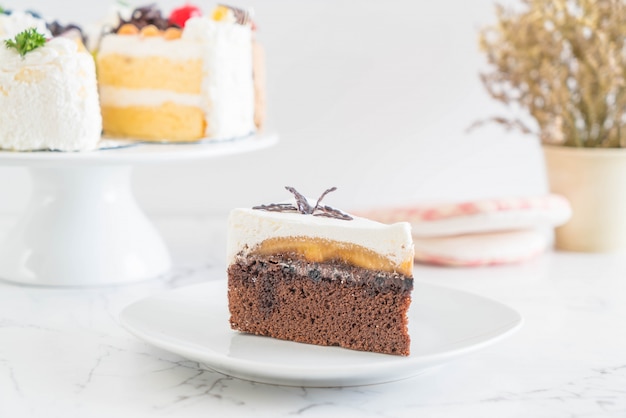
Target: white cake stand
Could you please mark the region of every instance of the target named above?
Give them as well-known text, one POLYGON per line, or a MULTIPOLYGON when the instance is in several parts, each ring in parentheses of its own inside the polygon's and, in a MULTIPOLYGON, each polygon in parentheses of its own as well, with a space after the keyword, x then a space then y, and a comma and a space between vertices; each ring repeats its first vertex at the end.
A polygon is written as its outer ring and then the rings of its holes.
POLYGON ((171 268, 170 255, 160 235, 137 205, 131 189, 131 172, 135 165, 201 160, 262 149, 275 144, 278 139, 274 134, 263 134, 229 141, 188 144, 142 144, 126 147, 85 152, 16 152, 0 151, 0 165, 27 166, 32 178, 32 195, 23 215, 0 244, 0 278, 23 284, 47 286, 95 286, 127 283, 159 276, 171 268))

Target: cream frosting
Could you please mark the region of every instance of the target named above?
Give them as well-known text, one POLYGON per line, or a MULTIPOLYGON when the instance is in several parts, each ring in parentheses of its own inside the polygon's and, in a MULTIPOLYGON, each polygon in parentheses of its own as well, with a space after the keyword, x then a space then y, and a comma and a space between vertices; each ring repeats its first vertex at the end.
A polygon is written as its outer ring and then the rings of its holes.
POLYGON ((202 96, 199 94, 193 94, 177 93, 167 90, 153 90, 143 89, 139 90, 109 86, 107 85, 101 85, 99 90, 101 106, 113 106, 117 107, 132 106, 159 106, 165 103, 173 103, 179 105, 200 107, 202 103, 202 96))
POLYGON ((92 57, 87 53, 79 52, 76 42, 63 38, 54 38, 41 47, 28 53, 22 58, 15 49, 0 45, 0 148, 22 151, 26 150, 49 149, 68 151, 87 150, 95 148, 100 138, 102 124, 98 98, 95 67, 92 57))
POLYGON ((167 40, 160 36, 148 37, 126 35, 108 34, 102 40, 98 53, 98 57, 105 57, 111 54, 143 58, 152 57, 166 57, 173 60, 197 60, 202 58, 202 44, 199 42, 191 42, 181 39, 167 40))
POLYGON ((38 32, 42 34, 47 38, 51 38, 52 36, 48 30, 45 21, 41 19, 33 17, 31 14, 20 11, 13 11, 10 15, 0 14, 0 40, 3 39, 12 38, 19 33, 30 28, 35 28, 38 32))
POLYGON ((274 212, 252 209, 239 208, 231 211, 228 222, 227 259, 228 264, 233 263, 240 252, 245 256, 247 252, 253 250, 257 245, 270 238, 295 237, 318 238, 354 244, 364 247, 384 257, 399 266, 404 262, 413 259, 414 250, 410 226, 406 221, 388 225, 355 216, 353 220, 344 220, 296 213, 274 212))
MULTIPOLYGON (((248 135, 255 130, 254 117, 254 90, 252 74, 252 36, 250 27, 228 22, 217 22, 207 17, 194 17, 187 21, 180 39, 166 40, 161 37, 146 37, 127 35, 107 35, 102 40, 98 57, 103 58, 110 54, 135 57, 165 57, 172 60, 201 60, 203 68, 203 80, 200 97, 196 105, 204 112, 207 122, 205 136, 209 138, 226 139, 248 135)), ((118 107, 133 106, 129 103, 144 103, 151 93, 146 89, 132 89, 139 97, 131 98, 125 92, 102 89, 101 85, 103 101, 103 105, 115 103, 118 107), (123 95, 130 101, 125 105, 123 95)), ((170 96, 175 103, 196 101, 188 96, 170 96)), ((158 99, 154 105, 160 105, 166 98, 162 93, 156 93, 158 99)))
POLYGON ((205 17, 196 17, 188 20, 182 35, 183 40, 193 41, 202 43, 204 80, 202 87, 202 93, 205 100, 203 107, 207 120, 207 126, 206 137, 231 138, 246 135, 255 130, 254 117, 254 90, 252 74, 252 35, 250 27, 226 22, 217 22, 205 17))

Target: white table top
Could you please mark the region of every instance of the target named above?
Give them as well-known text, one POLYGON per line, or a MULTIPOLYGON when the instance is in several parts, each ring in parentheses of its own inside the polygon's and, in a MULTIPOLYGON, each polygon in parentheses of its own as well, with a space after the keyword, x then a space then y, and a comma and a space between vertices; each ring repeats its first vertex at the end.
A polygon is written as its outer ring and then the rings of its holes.
POLYGON ((362 387, 321 389, 291 388, 246 382, 201 369, 198 364, 153 347, 130 335, 117 324, 117 315, 127 304, 162 290, 224 277, 223 245, 224 239, 223 220, 170 218, 155 220, 172 250, 175 268, 170 274, 156 280, 128 286, 91 289, 47 289, 0 283, 0 417, 204 417, 209 416, 234 417, 331 416, 358 417, 521 417, 626 416, 626 257, 561 253, 549 253, 523 265, 469 269, 452 269, 416 266, 416 279, 474 292, 501 301, 521 311, 526 325, 512 337, 417 377, 393 383, 362 387))

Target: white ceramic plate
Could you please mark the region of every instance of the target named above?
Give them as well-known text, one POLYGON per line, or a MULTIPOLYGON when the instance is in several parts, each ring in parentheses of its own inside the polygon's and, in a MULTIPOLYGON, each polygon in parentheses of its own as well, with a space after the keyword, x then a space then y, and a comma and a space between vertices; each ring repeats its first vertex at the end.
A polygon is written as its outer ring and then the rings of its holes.
POLYGON ((120 323, 134 335, 156 346, 204 364, 211 369, 230 376, 258 382, 284 385, 318 387, 375 384, 407 378, 486 346, 512 333, 522 325, 522 318, 518 312, 498 302, 457 290, 416 282, 410 314, 411 355, 407 357, 361 352, 334 347, 324 347, 278 340, 236 332, 230 330, 225 281, 215 281, 178 289, 138 301, 125 308, 120 315, 120 323))

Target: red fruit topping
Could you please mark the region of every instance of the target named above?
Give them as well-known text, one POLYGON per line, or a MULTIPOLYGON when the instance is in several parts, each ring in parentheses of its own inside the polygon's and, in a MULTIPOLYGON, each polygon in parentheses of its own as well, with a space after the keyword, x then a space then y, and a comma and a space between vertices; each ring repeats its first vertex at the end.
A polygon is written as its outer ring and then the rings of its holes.
POLYGON ((193 17, 202 16, 202 11, 198 7, 188 4, 187 5, 174 9, 171 13, 168 19, 170 24, 176 25, 182 28, 184 27, 187 20, 193 17))

